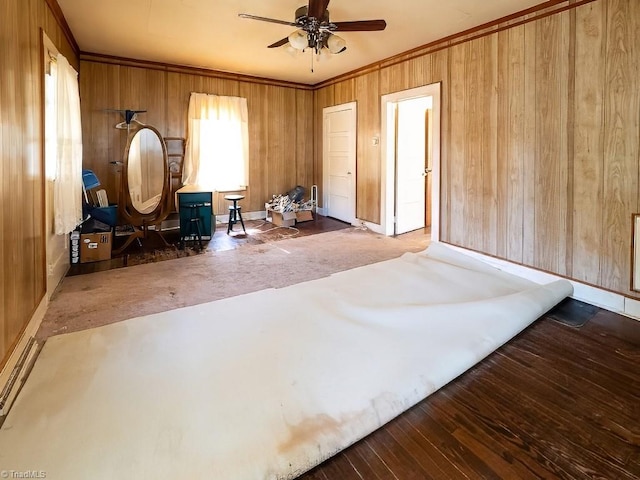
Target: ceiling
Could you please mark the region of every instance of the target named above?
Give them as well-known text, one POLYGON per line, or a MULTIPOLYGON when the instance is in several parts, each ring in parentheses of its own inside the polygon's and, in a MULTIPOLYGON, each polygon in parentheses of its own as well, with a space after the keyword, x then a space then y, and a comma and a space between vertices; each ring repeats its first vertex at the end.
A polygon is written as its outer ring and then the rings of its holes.
POLYGON ((244 13, 293 22, 295 9, 305 4, 303 0, 57 0, 81 51, 245 74, 312 85, 425 44, 542 3, 536 0, 332 0, 329 7, 331 21, 341 21, 385 19, 388 27, 383 31, 363 32, 336 32, 347 41, 347 50, 321 62, 315 62, 311 71, 312 53, 308 50, 291 57, 285 46, 271 49, 266 46, 289 35, 295 28, 285 25, 240 18, 237 14, 244 13))

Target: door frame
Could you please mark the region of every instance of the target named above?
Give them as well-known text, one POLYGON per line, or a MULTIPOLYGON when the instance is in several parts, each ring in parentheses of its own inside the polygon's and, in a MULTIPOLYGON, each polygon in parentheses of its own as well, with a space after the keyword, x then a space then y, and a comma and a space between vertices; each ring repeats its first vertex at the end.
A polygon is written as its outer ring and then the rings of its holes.
POLYGON ((326 121, 326 115, 340 111, 350 110, 350 129, 352 130, 353 136, 350 146, 349 162, 350 172, 350 182, 349 187, 350 199, 350 203, 349 207, 350 215, 349 221, 352 225, 356 225, 356 195, 357 173, 356 169, 357 145, 357 103, 356 101, 323 108, 322 125, 322 133, 323 147, 322 151, 323 183, 322 194, 323 206, 322 210, 325 215, 329 214, 328 190, 329 180, 328 155, 328 147, 326 121))
POLYGON ((433 117, 432 128, 432 163, 431 218, 431 241, 438 242, 440 237, 440 185, 441 103, 441 82, 431 84, 381 96, 381 223, 382 233, 388 236, 393 235, 395 230, 395 220, 394 216, 396 192, 395 139, 395 115, 389 115, 394 112, 396 103, 402 100, 407 100, 418 97, 431 96, 433 117))

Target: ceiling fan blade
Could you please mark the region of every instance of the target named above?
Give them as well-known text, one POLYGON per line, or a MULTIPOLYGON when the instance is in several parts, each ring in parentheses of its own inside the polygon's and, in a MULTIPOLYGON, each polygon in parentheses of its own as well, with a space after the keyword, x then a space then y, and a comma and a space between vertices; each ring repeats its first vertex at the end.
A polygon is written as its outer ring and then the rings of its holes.
POLYGON ((244 18, 262 21, 279 24, 295 27, 297 26, 295 23, 276 19, 274 19, 263 17, 247 14, 238 14, 239 17, 244 18))
POLYGON ((308 9, 308 16, 313 17, 317 19, 322 19, 324 16, 328 6, 330 0, 309 0, 308 9))
POLYGON ((349 31, 380 31, 386 28, 386 20, 366 20, 364 21, 331 22, 337 27, 336 31, 346 32, 349 31))
POLYGON ((284 45, 289 42, 288 37, 286 37, 268 46, 267 48, 276 48, 281 46, 284 45))

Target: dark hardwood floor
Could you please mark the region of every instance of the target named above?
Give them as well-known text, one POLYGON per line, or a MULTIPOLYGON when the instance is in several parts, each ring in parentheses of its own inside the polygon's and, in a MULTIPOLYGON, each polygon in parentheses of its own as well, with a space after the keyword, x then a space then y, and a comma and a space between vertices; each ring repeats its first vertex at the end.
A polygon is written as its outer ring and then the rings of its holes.
POLYGON ((578 328, 558 322, 564 315, 570 324, 572 315, 558 307, 471 369, 388 424, 302 476, 300 480, 344 480, 479 479, 640 479, 640 322, 596 308, 586 323, 578 328))

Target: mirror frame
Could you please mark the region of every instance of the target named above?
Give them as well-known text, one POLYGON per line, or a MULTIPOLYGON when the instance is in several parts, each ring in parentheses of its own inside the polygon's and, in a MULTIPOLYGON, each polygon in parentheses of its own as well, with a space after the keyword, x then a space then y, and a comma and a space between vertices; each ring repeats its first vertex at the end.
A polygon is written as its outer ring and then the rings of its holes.
POLYGON ((135 233, 131 235, 125 244, 116 253, 122 252, 135 238, 145 238, 148 232, 148 228, 151 224, 156 226, 155 232, 159 234, 160 223, 171 213, 172 206, 171 185, 171 175, 168 163, 168 153, 164 138, 156 128, 150 125, 140 124, 138 128, 132 129, 128 132, 123 158, 123 163, 121 173, 119 211, 121 221, 134 227, 135 233), (164 176, 162 186, 162 193, 158 205, 151 211, 147 213, 141 213, 134 207, 129 188, 129 154, 133 137, 145 128, 152 131, 157 137, 161 145, 164 176))

